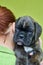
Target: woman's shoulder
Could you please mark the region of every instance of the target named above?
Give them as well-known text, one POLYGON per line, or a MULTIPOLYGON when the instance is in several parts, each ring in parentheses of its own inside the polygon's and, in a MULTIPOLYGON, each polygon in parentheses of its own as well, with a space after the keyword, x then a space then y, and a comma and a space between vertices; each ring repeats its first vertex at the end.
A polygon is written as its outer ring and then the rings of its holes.
POLYGON ((0 47, 0 64, 3 65, 15 65, 16 58, 13 51, 5 47, 1 46, 0 47))

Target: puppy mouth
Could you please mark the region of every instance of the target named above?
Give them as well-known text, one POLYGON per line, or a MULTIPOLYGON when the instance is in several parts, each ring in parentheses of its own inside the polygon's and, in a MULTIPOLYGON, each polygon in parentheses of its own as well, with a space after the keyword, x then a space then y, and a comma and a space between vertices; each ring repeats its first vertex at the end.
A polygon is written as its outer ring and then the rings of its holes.
POLYGON ((22 45, 22 43, 21 42, 17 42, 18 45, 22 45))
POLYGON ((27 42, 21 39, 17 39, 16 43, 18 44, 16 45, 22 45, 26 47, 29 47, 30 46, 30 42, 27 42), (25 44, 25 42, 26 42, 26 43, 25 44))
POLYGON ((18 39, 17 42, 18 45, 23 45, 24 43, 25 42, 21 39, 18 39))

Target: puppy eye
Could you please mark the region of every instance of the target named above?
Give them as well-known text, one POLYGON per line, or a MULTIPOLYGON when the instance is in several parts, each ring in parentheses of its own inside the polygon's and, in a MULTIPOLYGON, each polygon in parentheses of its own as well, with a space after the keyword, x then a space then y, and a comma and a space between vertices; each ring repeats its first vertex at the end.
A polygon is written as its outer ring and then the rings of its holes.
POLYGON ((29 34, 32 34, 32 32, 29 32, 29 34))
POLYGON ((32 37, 33 33, 32 32, 28 32, 27 37, 32 37))

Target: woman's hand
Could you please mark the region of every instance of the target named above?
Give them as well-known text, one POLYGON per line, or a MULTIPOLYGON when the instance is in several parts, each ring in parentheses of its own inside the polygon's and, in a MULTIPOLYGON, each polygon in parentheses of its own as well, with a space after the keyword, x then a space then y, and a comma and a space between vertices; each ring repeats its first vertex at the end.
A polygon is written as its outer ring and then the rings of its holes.
POLYGON ((40 65, 43 65, 43 61, 41 61, 40 65))

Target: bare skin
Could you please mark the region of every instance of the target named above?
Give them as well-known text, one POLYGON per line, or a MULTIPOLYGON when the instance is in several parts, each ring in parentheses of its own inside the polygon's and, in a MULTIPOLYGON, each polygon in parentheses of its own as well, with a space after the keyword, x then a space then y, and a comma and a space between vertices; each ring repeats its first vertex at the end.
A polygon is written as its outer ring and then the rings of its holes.
POLYGON ((14 33, 15 29, 14 31, 15 23, 13 23, 9 25, 9 27, 3 35, 0 33, 0 45, 3 46, 4 46, 12 50, 13 50, 14 47, 13 38, 14 33))
POLYGON ((43 65, 43 61, 39 64, 42 65, 43 65))

